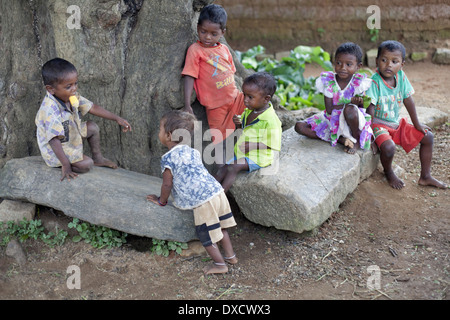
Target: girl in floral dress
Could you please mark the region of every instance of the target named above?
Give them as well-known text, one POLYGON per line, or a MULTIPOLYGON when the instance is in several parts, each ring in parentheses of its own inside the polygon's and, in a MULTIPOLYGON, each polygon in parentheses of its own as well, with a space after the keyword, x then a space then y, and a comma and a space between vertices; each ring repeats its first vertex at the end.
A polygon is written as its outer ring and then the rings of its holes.
POLYGON ((362 97, 371 84, 371 79, 364 74, 356 73, 362 65, 362 50, 358 45, 349 42, 339 46, 335 54, 335 72, 328 71, 320 74, 316 81, 316 88, 324 94, 325 104, 325 110, 303 121, 296 123, 295 129, 298 133, 311 138, 321 139, 330 142, 333 147, 338 142, 345 145, 345 149, 349 154, 354 154, 359 147, 366 150, 370 149, 370 143, 372 135, 371 122, 371 116, 367 114, 363 108, 363 101, 362 97))

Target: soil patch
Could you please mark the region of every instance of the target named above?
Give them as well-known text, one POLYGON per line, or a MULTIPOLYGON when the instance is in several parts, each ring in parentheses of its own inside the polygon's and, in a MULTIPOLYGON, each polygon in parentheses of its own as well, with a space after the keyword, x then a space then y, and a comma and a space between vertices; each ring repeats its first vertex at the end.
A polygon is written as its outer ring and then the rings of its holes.
MULTIPOLYGON (((225 300, 336 299, 340 300, 361 299, 418 299, 437 300, 448 299, 449 273, 449 214, 450 210, 449 191, 428 187, 422 187, 417 184, 420 168, 418 149, 408 154, 399 149, 394 161, 401 168, 406 187, 401 190, 390 189, 381 171, 377 170, 352 193, 347 198, 336 213, 317 230, 306 235, 300 235, 254 224, 245 219, 241 213, 236 213, 238 225, 230 233, 239 261, 226 275, 203 276, 202 269, 209 262, 205 254, 186 257, 172 254, 166 258, 149 253, 150 239, 129 236, 127 244, 120 248, 98 250, 83 242, 75 243, 68 241, 62 246, 51 248, 39 241, 28 241, 22 244, 28 258, 26 265, 19 265, 5 254, 5 248, 0 246, 0 299, 112 299, 225 300), (68 267, 73 265, 80 267, 81 289, 68 289, 68 267), (375 289, 368 288, 368 283, 374 285, 375 289)), ((449 113, 448 86, 450 79, 450 66, 437 66, 430 63, 417 63, 404 67, 416 91, 414 98, 417 105, 433 107, 449 113)), ((450 127, 446 124, 432 130, 435 136, 434 157, 432 168, 434 176, 448 184, 450 180, 450 127)), ((66 219, 54 213, 56 219, 66 219)))

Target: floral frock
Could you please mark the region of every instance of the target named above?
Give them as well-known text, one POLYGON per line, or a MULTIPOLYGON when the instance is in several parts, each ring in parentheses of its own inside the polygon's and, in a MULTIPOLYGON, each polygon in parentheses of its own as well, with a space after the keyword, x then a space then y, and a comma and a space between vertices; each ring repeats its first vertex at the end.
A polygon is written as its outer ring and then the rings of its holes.
MULTIPOLYGON (((333 72, 329 71, 327 72, 322 72, 316 81, 316 88, 327 97, 333 99, 333 105, 348 104, 351 102, 351 98, 356 95, 364 95, 365 91, 371 86, 371 79, 364 74, 355 73, 347 86, 343 89, 340 88, 333 72)), ((343 109, 338 110, 334 109, 330 115, 325 110, 307 119, 306 121, 316 133, 319 138, 325 141, 331 142, 332 147, 336 145, 340 136, 343 136, 355 143, 357 141, 350 135, 350 130, 344 118, 343 109)), ((360 146, 362 149, 369 150, 372 133, 371 124, 371 116, 365 112, 364 108, 358 108, 360 135, 360 146)))

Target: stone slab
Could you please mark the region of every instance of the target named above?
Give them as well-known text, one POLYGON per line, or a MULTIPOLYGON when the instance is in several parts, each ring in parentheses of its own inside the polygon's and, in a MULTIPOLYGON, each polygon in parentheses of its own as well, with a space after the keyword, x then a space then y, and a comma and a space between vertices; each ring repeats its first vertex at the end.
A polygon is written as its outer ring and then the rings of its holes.
MULTIPOLYGON (((377 167, 379 155, 374 156, 371 151, 360 150, 354 155, 347 154, 341 145, 332 148, 329 143, 319 140, 311 139, 298 135, 293 127, 283 132, 282 147, 278 157, 278 162, 271 166, 251 173, 240 173, 236 181, 230 190, 242 212, 250 221, 263 225, 299 233, 312 230, 319 226, 331 216, 350 193, 354 191, 360 182, 370 176, 377 167)), ((447 113, 431 108, 417 107, 417 111, 420 122, 431 127, 445 123, 448 118, 447 113)), ((405 108, 402 108, 402 116, 408 117, 405 108)))
POLYGON ((432 58, 432 62, 438 64, 450 64, 450 49, 446 48, 437 48, 432 58))
POLYGON ((3 200, 0 204, 0 222, 5 222, 10 221, 19 222, 25 220, 33 220, 36 212, 36 205, 28 202, 19 201, 11 200, 3 200))
POLYGON ((377 166, 378 156, 373 156, 370 151, 359 151, 353 155, 347 154, 340 145, 332 147, 326 142, 319 140, 309 139, 296 133, 292 127, 283 133, 282 140, 282 147, 279 157, 278 163, 251 173, 241 173, 230 190, 244 215, 251 221, 263 225, 300 233, 314 229, 326 221, 345 199, 349 193, 353 192, 361 181, 370 176, 377 166))
POLYGON ((46 165, 40 156, 9 160, 0 171, 0 198, 21 200, 50 207, 62 211, 65 215, 83 220, 96 225, 100 225, 131 234, 164 240, 186 242, 196 239, 195 229, 192 210, 179 210, 170 203, 164 207, 156 205, 146 200, 146 194, 159 194, 162 182, 161 178, 138 173, 119 168, 114 170, 108 168, 94 167, 90 172, 80 175, 75 179, 60 181, 61 172, 60 168, 51 168, 46 165))

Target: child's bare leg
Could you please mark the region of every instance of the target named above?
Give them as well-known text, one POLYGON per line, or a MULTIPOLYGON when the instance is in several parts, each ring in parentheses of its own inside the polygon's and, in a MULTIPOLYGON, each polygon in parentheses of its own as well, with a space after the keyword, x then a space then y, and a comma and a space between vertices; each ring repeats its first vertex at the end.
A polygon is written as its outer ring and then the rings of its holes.
POLYGON ((108 159, 104 158, 101 152, 100 143, 100 132, 99 128, 97 124, 91 121, 87 121, 87 140, 91 149, 93 161, 95 166, 102 166, 109 167, 115 169, 117 168, 117 164, 108 159))
POLYGON ((227 166, 229 165, 224 165, 219 168, 215 176, 216 180, 220 183, 223 181, 227 173, 227 166))
POLYGON ((84 173, 88 172, 92 168, 94 164, 93 160, 89 157, 85 155, 83 155, 83 160, 71 164, 72 168, 73 171, 77 173, 84 173))
POLYGON ((223 237, 220 242, 221 245, 224 250, 224 260, 229 263, 232 264, 236 264, 238 261, 234 252, 228 232, 226 229, 222 229, 223 237))
POLYGON ((404 182, 396 176, 392 168, 392 164, 394 156, 396 149, 395 143, 391 140, 386 140, 381 144, 380 148, 380 160, 384 169, 384 172, 390 186, 396 189, 400 189, 404 187, 404 182))
MULTIPOLYGON (((225 172, 225 176, 222 181, 221 183, 223 188, 225 192, 227 192, 234 182, 238 173, 243 170, 248 170, 249 168, 247 161, 244 160, 245 163, 242 164, 238 163, 231 164, 224 167, 225 172)), ((243 161, 243 159, 240 159, 236 161, 243 161)))
POLYGON ((420 155, 421 169, 421 174, 418 183, 425 186, 432 186, 440 188, 447 188, 447 185, 431 176, 431 166, 433 143, 434 138, 431 131, 428 131, 424 137, 421 142, 419 154, 420 155))
POLYGON ((222 256, 218 247, 215 243, 211 245, 205 247, 205 249, 213 261, 213 264, 206 267, 203 270, 205 274, 211 274, 224 273, 228 272, 228 268, 223 257, 222 256))
POLYGON ((224 166, 226 162, 225 155, 224 146, 225 148, 225 140, 222 141, 214 145, 214 160, 217 167, 220 168, 224 166))
POLYGON ((319 138, 314 130, 312 130, 310 125, 306 122, 302 121, 300 121, 296 123, 295 128, 294 128, 296 132, 307 137, 315 139, 319 139, 319 138))
MULTIPOLYGON (((358 111, 357 107, 356 107, 352 105, 347 105, 344 110, 344 117, 347 123, 350 128, 351 133, 353 137, 356 141, 356 143, 349 144, 344 142, 344 145, 347 147, 346 152, 350 154, 355 154, 360 145, 359 141, 360 139, 360 135, 361 131, 359 129, 359 120, 358 111)), ((350 140, 347 141, 351 142, 350 140)))

